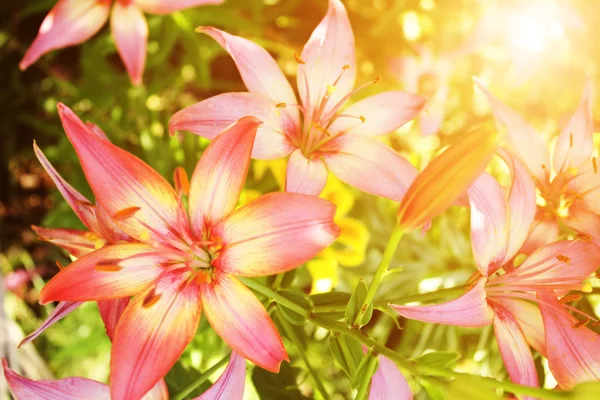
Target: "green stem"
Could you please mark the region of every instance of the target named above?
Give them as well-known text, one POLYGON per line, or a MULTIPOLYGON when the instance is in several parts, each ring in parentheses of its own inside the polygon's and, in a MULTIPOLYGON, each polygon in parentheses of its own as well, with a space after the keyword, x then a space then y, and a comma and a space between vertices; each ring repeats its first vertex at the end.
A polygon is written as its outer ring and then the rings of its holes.
POLYGON ((297 304, 257 281, 249 278, 243 277, 238 277, 239 280, 244 284, 255 291, 260 293, 267 297, 272 299, 279 304, 282 305, 304 317, 309 318, 311 317, 311 312, 298 305, 297 304))
POLYGON ((358 389, 358 392, 355 400, 364 400, 368 398, 370 385, 372 377, 375 372, 378 365, 378 358, 370 351, 367 355, 367 357, 370 357, 368 361, 367 372, 358 389))
POLYGON ((455 287, 437 290, 437 291, 420 294, 398 297, 387 300, 378 301, 375 305, 378 306, 386 306, 391 303, 392 304, 404 304, 412 302, 422 302, 441 299, 441 298, 450 297, 456 296, 464 294, 466 287, 464 286, 455 287))
POLYGON ((220 368, 226 364, 230 358, 229 354, 203 373, 195 380, 183 389, 183 390, 173 397, 173 400, 182 400, 192 392, 199 387, 210 378, 210 376, 216 372, 220 368))
POLYGON ((398 225, 392 233, 384 251, 382 258, 369 287, 365 298, 353 322, 352 326, 358 326, 360 320, 361 322, 368 309, 368 305, 372 302, 385 274, 387 271, 396 250, 404 232, 398 225))
POLYGON ((300 339, 288 321, 278 312, 278 319, 285 332, 286 336, 293 342, 297 350, 304 362, 315 384, 316 388, 321 394, 325 400, 329 400, 329 396, 320 378, 311 366, 307 356, 306 351, 303 347, 300 339))
MULTIPOLYGON (((359 329, 349 328, 346 324, 339 321, 333 321, 320 316, 315 316, 309 311, 296 304, 292 301, 276 293, 271 289, 254 280, 246 278, 238 278, 244 283, 257 292, 269 297, 288 308, 292 309, 308 317, 310 322, 325 329, 354 337, 367 347, 372 348, 378 353, 392 360, 399 366, 415 376, 426 376, 452 378, 467 377, 472 377, 472 375, 434 367, 419 364, 413 361, 407 359, 395 351, 382 345, 371 338, 359 329)), ((533 387, 523 386, 510 382, 499 381, 492 378, 478 377, 482 385, 491 389, 500 389, 521 395, 542 398, 546 400, 563 400, 568 398, 568 393, 562 392, 550 391, 533 387)))

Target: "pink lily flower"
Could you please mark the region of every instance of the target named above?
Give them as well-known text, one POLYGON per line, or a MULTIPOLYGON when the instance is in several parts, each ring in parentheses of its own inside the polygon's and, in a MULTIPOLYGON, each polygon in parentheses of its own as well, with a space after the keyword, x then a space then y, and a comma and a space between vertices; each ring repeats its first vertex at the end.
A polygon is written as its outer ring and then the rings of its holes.
MULTIPOLYGON (((545 331, 539 308, 554 304, 539 298, 537 293, 542 290, 552 291, 561 297, 572 290, 588 292, 591 286, 583 281, 595 271, 600 261, 600 249, 588 241, 560 241, 541 247, 516 267, 512 261, 524 242, 535 215, 535 187, 526 166, 506 152, 501 152, 502 157, 512 170, 512 184, 507 198, 501 187, 491 175, 484 173, 475 182, 468 192, 471 209, 471 234, 473 253, 479 271, 473 279, 474 283, 465 294, 458 298, 442 304, 421 306, 407 306, 391 305, 401 316, 422 321, 470 327, 481 327, 493 324, 500 351, 511 380, 523 385, 538 386, 537 374, 530 349, 530 345, 543 355, 549 355, 550 344, 571 342, 567 328, 561 328, 560 335, 546 330, 550 326, 547 321, 545 331), (503 274, 495 273, 502 268, 503 274)), ((548 357, 552 370, 562 370, 569 361, 560 357, 548 357)), ((561 306, 557 308, 562 313, 562 308, 574 309, 566 304, 573 296, 566 296, 561 298, 561 306)), ((558 375, 560 385, 567 384, 558 375)))
POLYGON ((413 395, 409 385, 405 378, 393 361, 383 355, 379 355, 379 365, 372 377, 369 395, 369 400, 385 400, 389 399, 408 400, 413 400, 413 395))
POLYGON ((265 49, 248 40, 211 27, 202 27, 201 31, 216 40, 232 57, 249 92, 220 94, 179 111, 170 120, 168 131, 187 130, 212 140, 218 131, 245 115, 252 115, 264 121, 258 132, 252 158, 270 160, 289 157, 286 176, 286 191, 318 195, 325 186, 329 171, 345 182, 365 192, 399 201, 417 173, 414 167, 390 148, 374 138, 392 132, 416 116, 426 103, 420 96, 398 91, 384 92, 364 99, 341 111, 347 100, 358 91, 378 81, 374 80, 353 90, 356 72, 354 38, 345 8, 339 0, 330 0, 327 14, 315 29, 297 60, 298 64, 297 84, 301 106, 297 101, 294 91, 274 60, 265 49))
POLYGON ((235 209, 247 174, 256 132, 261 122, 253 117, 243 118, 232 125, 211 143, 196 166, 189 188, 189 213, 185 210, 181 197, 157 172, 136 157, 93 134, 70 109, 60 103, 59 112, 65 130, 77 153, 88 181, 98 201, 110 215, 128 216, 119 220, 119 227, 138 242, 107 245, 78 259, 55 276, 40 293, 40 301, 94 301, 132 297, 115 327, 111 361, 111 393, 114 399, 139 398, 164 376, 194 336, 202 309, 211 325, 236 353, 269 371, 278 371, 280 362, 288 357, 278 332, 262 304, 235 276, 256 277, 290 270, 312 258, 335 240, 340 231, 334 222, 335 206, 328 201, 312 196, 290 193, 273 193, 265 195, 239 208, 235 209))
MULTIPOLYGON (((33 230, 44 240, 51 242, 61 247, 77 258, 87 254, 107 244, 112 244, 134 240, 118 227, 119 220, 128 215, 111 215, 99 204, 95 205, 70 185, 55 169, 34 141, 34 152, 45 170, 51 178, 59 191, 81 221, 88 229, 87 231, 71 229, 54 229, 32 226, 33 230)), ((61 302, 57 306, 43 323, 37 329, 22 340, 19 346, 26 344, 35 339, 48 328, 63 318, 82 304, 81 302, 61 302)), ((107 328, 111 323, 105 316, 107 311, 114 307, 121 308, 126 307, 128 299, 123 299, 98 301, 98 306, 107 328)), ((87 122, 88 133, 96 136, 100 139, 109 142, 103 131, 97 125, 87 122)))
MULTIPOLYGON (((111 400, 110 386, 94 380, 78 377, 74 377, 57 380, 43 380, 37 381, 26 378, 16 373, 8 367, 7 359, 2 359, 4 374, 10 390, 17 400, 37 400, 41 399, 52 400, 111 400)), ((201 395, 192 400, 241 400, 243 397, 246 373, 246 367, 245 360, 234 352, 232 352, 229 364, 223 373, 211 387, 201 395)), ((169 394, 164 380, 160 380, 154 387, 140 399, 144 400, 169 400, 169 394)))
POLYGON ((478 80, 474 81, 490 103, 495 118, 498 124, 506 128, 508 139, 515 152, 529 169, 544 200, 539 207, 531 243, 526 243, 524 250, 529 252, 537 246, 557 240, 559 231, 558 226, 559 221, 578 232, 597 238, 600 234, 596 225, 600 218, 600 187, 597 172, 596 158, 592 157, 593 143, 592 86, 591 81, 586 85, 580 105, 558 136, 551 160, 547 145, 540 135, 517 113, 492 95, 478 80))
POLYGON ((50 51, 79 44, 87 40, 97 33, 105 24, 110 17, 110 25, 118 52, 124 63, 131 80, 136 85, 141 85, 147 50, 148 28, 143 12, 158 14, 164 14, 191 7, 210 4, 220 4, 225 0, 116 0, 111 12, 112 0, 59 0, 43 21, 36 38, 21 61, 19 67, 24 70, 34 63, 42 56, 50 51))

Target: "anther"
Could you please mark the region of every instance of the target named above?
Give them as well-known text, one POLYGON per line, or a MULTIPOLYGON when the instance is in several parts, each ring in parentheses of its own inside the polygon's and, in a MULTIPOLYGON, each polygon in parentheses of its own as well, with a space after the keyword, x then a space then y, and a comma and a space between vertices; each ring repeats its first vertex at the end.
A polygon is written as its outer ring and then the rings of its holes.
POLYGON ((144 299, 142 303, 143 308, 148 308, 155 304, 159 300, 161 296, 160 294, 156 294, 154 290, 152 290, 144 299))
POLYGON ((557 259, 562 262, 566 263, 570 263, 571 259, 568 257, 560 254, 556 256, 556 260, 557 259))
POLYGON ((94 205, 91 202, 87 201, 80 200, 76 200, 76 202, 79 206, 80 205, 87 207, 92 207, 93 209, 94 205))
POLYGON ((569 138, 570 142, 570 146, 572 149, 574 142, 574 137, 572 132, 571 132, 569 138))
POLYGON ((579 233, 575 236, 581 240, 586 241, 590 241, 592 240, 592 236, 588 234, 584 233, 579 233))
POLYGON ((596 157, 592 157, 592 162, 594 173, 595 174, 597 174, 598 169, 597 166, 597 162, 596 157))
POLYGON ((61 271, 65 268, 59 260, 56 260, 56 264, 60 271, 61 269, 61 271))
POLYGON ((125 220, 134 216, 140 209, 140 207, 129 207, 124 209, 123 209, 116 212, 112 217, 116 220, 125 220))
POLYGON ((123 269, 124 268, 116 264, 97 264, 95 267, 96 270, 103 272, 117 272, 123 269))
POLYGON ((287 107, 287 104, 284 102, 280 102, 282 103, 279 103, 275 106, 278 108, 283 108, 287 107))
POLYGON ((380 81, 381 80, 381 76, 376 76, 373 81, 373 83, 376 83, 380 81))
POLYGON ((185 170, 181 167, 177 167, 174 172, 174 182, 176 191, 184 195, 189 195, 190 188, 190 184, 188 176, 185 170))
POLYGON ((297 63, 303 65, 305 64, 305 61, 299 56, 295 53, 294 52, 294 57, 297 63))
POLYGON ((351 66, 347 64, 345 64, 342 68, 343 70, 347 70, 351 69, 351 66))
POLYGON ((579 327, 587 325, 590 321, 591 319, 588 317, 586 317, 586 318, 580 321, 579 321, 573 325, 573 328, 579 328, 579 327))
POLYGON ((364 116, 359 116, 359 120, 360 119, 362 123, 365 123, 366 119, 364 116))
POLYGON ((579 294, 571 294, 573 295, 569 295, 563 296, 560 300, 559 298, 559 303, 564 304, 579 300, 583 297, 579 294))

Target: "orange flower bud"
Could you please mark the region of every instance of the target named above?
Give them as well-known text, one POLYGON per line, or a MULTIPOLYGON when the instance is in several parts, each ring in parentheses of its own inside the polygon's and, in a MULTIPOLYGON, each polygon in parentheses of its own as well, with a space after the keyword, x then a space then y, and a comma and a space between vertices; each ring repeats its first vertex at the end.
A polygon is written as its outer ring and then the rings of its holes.
POLYGON ((407 231, 420 227, 455 203, 459 198, 486 167, 497 147, 500 137, 496 132, 485 127, 481 127, 452 144, 442 153, 432 160, 428 166, 419 174, 407 191, 400 205, 398 212, 398 219, 400 227, 407 231))

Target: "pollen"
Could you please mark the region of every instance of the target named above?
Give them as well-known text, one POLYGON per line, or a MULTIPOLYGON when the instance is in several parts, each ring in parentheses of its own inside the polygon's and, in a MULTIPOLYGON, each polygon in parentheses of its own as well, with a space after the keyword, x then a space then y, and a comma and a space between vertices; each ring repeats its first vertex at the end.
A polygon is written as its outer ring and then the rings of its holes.
POLYGON ((140 210, 140 207, 129 207, 124 209, 123 209, 116 212, 113 216, 114 219, 122 221, 132 217, 140 210))
POLYGON ((116 264, 99 264, 95 266, 95 269, 102 272, 117 272, 123 269, 124 268, 116 264))
POLYGON ((297 63, 303 65, 305 64, 305 62, 300 56, 295 53, 294 52, 294 57, 297 63))
POLYGON ((562 262, 566 263, 570 263, 571 259, 568 257, 560 254, 556 256, 556 260, 557 259, 562 262))

